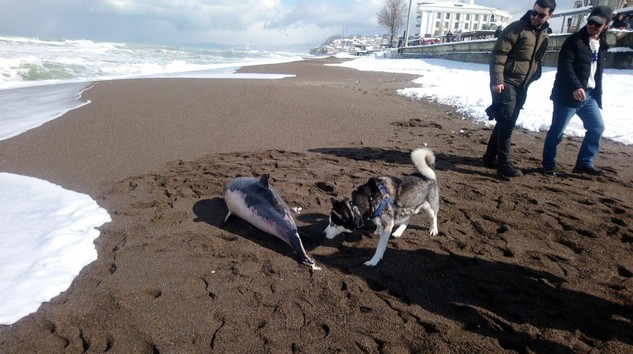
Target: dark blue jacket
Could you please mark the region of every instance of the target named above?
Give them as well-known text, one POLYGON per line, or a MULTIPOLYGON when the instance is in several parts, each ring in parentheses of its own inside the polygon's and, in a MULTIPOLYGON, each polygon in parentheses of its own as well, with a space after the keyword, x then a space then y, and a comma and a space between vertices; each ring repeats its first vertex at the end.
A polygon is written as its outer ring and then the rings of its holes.
MULTIPOLYGON (((571 35, 566 39, 561 48, 558 59, 558 65, 554 85, 552 90, 551 99, 556 103, 571 107, 576 107, 578 103, 573 96, 573 92, 579 88, 583 88, 586 92, 591 68, 591 59, 592 55, 589 43, 589 35, 585 26, 577 32, 571 35)), ((594 77, 596 85, 594 89, 593 96, 596 100, 600 108, 602 108, 602 74, 608 46, 604 31, 599 38, 600 44, 600 49, 598 54, 597 69, 594 77)))

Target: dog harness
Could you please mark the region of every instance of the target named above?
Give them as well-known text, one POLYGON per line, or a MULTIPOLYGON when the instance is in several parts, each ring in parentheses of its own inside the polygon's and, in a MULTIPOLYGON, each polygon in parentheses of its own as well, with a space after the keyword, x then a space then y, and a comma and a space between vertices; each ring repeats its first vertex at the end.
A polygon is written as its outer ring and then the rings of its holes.
POLYGON ((376 210, 372 215, 372 219, 377 217, 380 216, 387 204, 391 204, 392 207, 395 207, 395 204, 392 198, 389 196, 387 191, 385 187, 382 182, 377 182, 377 186, 378 186, 383 196, 383 198, 380 204, 376 210))

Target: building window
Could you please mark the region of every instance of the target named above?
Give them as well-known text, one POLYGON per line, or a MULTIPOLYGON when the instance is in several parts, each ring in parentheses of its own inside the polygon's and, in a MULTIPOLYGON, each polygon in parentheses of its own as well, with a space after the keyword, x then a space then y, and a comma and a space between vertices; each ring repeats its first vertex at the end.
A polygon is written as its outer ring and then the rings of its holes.
POLYGON ((469 30, 469 23, 465 23, 464 26, 464 30, 469 30))
POLYGON ((442 15, 442 13, 438 12, 437 15, 437 19, 441 19, 442 15))
POLYGON ((477 14, 475 15, 474 16, 474 21, 479 21, 479 15, 477 14))
POLYGON ((458 21, 460 20, 460 15, 458 12, 455 16, 455 20, 458 21))
POLYGON ((470 14, 466 14, 466 21, 470 21, 470 14))
POLYGON ((451 14, 450 13, 446 13, 445 19, 448 20, 449 20, 451 16, 450 17, 451 14))
POLYGON ((491 23, 495 23, 496 22, 495 15, 491 15, 490 20, 491 23))
POLYGON ((487 21, 487 15, 482 15, 482 21, 485 22, 487 21))
POLYGON ((473 26, 473 30, 475 31, 478 30, 478 25, 476 22, 473 26))
POLYGON ((454 29, 457 30, 459 29, 459 25, 461 25, 457 22, 455 22, 454 25, 454 29))

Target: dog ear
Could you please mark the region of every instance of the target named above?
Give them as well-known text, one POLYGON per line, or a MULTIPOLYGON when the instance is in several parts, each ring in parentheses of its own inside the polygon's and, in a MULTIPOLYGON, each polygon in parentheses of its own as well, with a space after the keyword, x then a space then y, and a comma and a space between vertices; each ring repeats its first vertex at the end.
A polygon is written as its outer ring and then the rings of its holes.
POLYGON ((337 202, 335 198, 331 198, 330 201, 331 199, 332 206, 335 206, 337 202))

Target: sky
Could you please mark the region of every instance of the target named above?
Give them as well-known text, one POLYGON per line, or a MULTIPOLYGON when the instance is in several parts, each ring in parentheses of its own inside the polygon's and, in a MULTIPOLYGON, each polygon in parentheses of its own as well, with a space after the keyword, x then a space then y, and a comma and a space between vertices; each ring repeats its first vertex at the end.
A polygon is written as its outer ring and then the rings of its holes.
MULTIPOLYGON (((99 235, 98 227, 110 221, 110 215, 87 195, 68 190, 44 180, 4 172, 0 172, 0 230, 0 324, 10 324, 35 311, 41 305, 68 288, 83 267, 98 258, 93 242, 99 235)), ((433 100, 456 107, 465 119, 471 119, 484 125, 494 124, 487 119, 484 110, 490 103, 490 93, 487 88, 489 75, 487 65, 443 60, 395 59, 383 59, 372 57, 352 58, 338 65, 365 71, 377 71, 414 74, 420 77, 411 82, 410 87, 398 90, 398 94, 415 99, 433 100), (454 85, 455 81, 471 83, 467 85, 454 85)), ((603 115, 606 127, 603 137, 633 146, 633 120, 629 119, 629 114, 633 109, 633 84, 633 70, 606 69, 604 73, 603 115)), ((535 132, 549 129, 552 107, 549 97, 555 74, 555 68, 545 68, 542 77, 530 87, 527 101, 516 125, 535 132)), ((585 132, 578 117, 573 117, 567 130, 568 135, 582 136, 585 132)), ((0 138, 3 134, 10 126, 0 124, 0 138)), ((31 129, 36 129, 41 124, 34 121, 31 129)), ((600 154, 595 165, 601 167, 600 154)), ((69 95, 79 100, 74 92, 69 95)), ((21 90, 38 90, 34 87, 21 90)), ((564 143, 559 148, 569 148, 564 143)), ((78 104, 67 109, 82 106, 78 104)), ((570 165, 563 168, 572 169, 570 165)))
MULTIPOLYGON (((387 31, 377 25, 377 13, 384 5, 386 0, 153 0, 0 0, 0 35, 6 35, 44 39, 87 39, 92 41, 174 45, 209 44, 233 46, 265 47, 276 50, 286 47, 299 47, 308 48, 322 44, 329 36, 340 34, 351 35, 355 34, 366 35, 383 34, 387 31)), ((534 4, 534 0, 475 0, 476 5, 499 8, 514 14, 515 21, 534 4)), ((559 0, 558 9, 571 8, 574 0, 559 0)))

